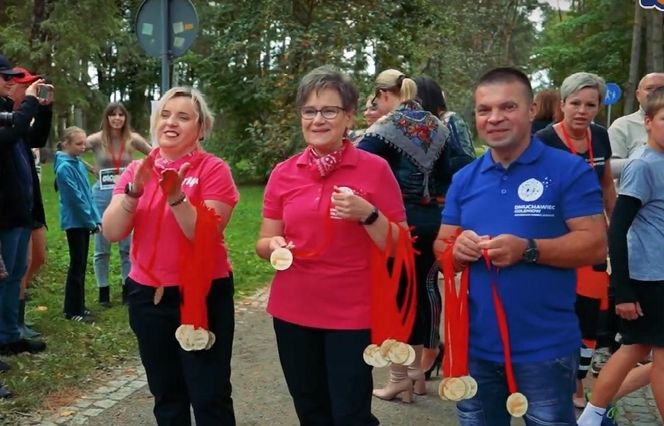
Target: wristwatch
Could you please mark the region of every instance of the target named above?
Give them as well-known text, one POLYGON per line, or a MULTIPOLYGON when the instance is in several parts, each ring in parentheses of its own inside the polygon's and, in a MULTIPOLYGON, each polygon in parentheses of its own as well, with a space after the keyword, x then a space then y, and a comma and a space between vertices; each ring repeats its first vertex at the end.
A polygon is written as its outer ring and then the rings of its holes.
POLYGON ((124 193, 128 196, 132 198, 138 198, 143 195, 143 191, 137 192, 134 190, 134 186, 132 182, 128 182, 125 187, 124 193))
POLYGON ((525 263, 529 263, 533 264, 536 263, 539 257, 539 251, 535 240, 531 238, 527 240, 527 244, 526 248, 523 253, 522 259, 525 263))
POLYGON ((370 214, 367 217, 367 218, 359 222, 363 225, 370 225, 372 224, 378 219, 379 215, 379 210, 375 207, 374 207, 370 214))

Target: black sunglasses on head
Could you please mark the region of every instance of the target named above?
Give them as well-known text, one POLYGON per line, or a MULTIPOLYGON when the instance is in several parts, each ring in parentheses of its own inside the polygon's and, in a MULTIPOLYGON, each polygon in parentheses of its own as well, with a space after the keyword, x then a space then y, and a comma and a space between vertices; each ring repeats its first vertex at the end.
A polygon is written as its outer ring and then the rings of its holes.
POLYGON ((15 76, 14 75, 0 74, 0 76, 5 80, 3 81, 8 81, 12 80, 15 76))

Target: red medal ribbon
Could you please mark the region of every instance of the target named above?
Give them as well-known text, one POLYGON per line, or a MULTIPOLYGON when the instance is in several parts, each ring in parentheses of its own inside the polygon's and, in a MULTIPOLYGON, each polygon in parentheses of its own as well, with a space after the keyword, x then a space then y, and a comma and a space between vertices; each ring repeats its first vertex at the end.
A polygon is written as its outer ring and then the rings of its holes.
POLYGON ((493 299, 504 355, 506 377, 509 390, 511 394, 518 392, 517 385, 514 373, 511 355, 511 348, 509 334, 509 329, 505 311, 497 287, 499 268, 495 268, 492 263, 485 248, 483 255, 486 267, 492 277, 491 284, 493 299))
MULTIPOLYGON (((573 154, 578 155, 578 153, 571 138, 568 133, 564 122, 561 122, 561 128, 563 135, 563 142, 567 147, 573 154)), ((585 139, 587 147, 588 157, 588 161, 593 170, 595 166, 594 161, 594 157, 592 145, 592 138, 591 133, 589 128, 587 131, 585 139)))
POLYGON ((120 142, 119 151, 119 155, 117 158, 113 149, 112 143, 110 144, 109 149, 111 155, 111 159, 113 164, 114 165, 116 174, 120 174, 120 169, 122 165, 122 162, 124 150, 124 144, 121 140, 120 142))
POLYGON ((415 319, 417 299, 414 255, 415 255, 409 230, 390 221, 386 240, 385 249, 381 250, 377 245, 373 245, 372 262, 372 277, 371 281, 372 289, 371 314, 372 323, 371 338, 372 343, 379 345, 386 339, 391 338, 401 342, 407 342, 410 336, 415 319), (395 248, 392 237, 393 225, 397 225, 399 232, 395 248), (402 302, 400 306, 398 299, 402 278, 404 285, 402 302), (388 262, 394 247, 395 251, 391 271, 388 262))
POLYGON ((459 377, 468 375, 469 320, 468 300, 469 280, 469 270, 467 266, 462 273, 459 291, 458 294, 455 279, 456 273, 454 268, 453 249, 456 236, 446 241, 447 248, 438 260, 443 270, 445 306, 444 324, 446 345, 444 345, 443 372, 445 377, 459 377))

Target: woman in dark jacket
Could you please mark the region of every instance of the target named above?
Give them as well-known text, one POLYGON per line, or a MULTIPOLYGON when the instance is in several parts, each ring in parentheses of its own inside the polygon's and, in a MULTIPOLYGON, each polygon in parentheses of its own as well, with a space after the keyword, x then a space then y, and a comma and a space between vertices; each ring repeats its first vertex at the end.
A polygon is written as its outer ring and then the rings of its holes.
POLYGON ((375 104, 383 116, 367 130, 358 147, 379 155, 387 160, 399 184, 406 209, 408 226, 413 227, 414 245, 419 254, 414 258, 418 290, 416 318, 409 342, 415 348, 416 356, 415 362, 408 367, 393 364, 390 368, 390 379, 385 388, 374 390, 374 396, 389 400, 412 391, 417 394, 425 394, 426 390, 421 361, 423 346, 437 346, 437 338, 430 338, 437 334, 440 320, 440 295, 437 288, 438 270, 432 247, 439 226, 444 194, 454 172, 450 166, 450 151, 447 147, 449 130, 434 114, 424 110, 416 100, 418 91, 416 83, 398 70, 390 69, 379 73, 375 83, 375 104))

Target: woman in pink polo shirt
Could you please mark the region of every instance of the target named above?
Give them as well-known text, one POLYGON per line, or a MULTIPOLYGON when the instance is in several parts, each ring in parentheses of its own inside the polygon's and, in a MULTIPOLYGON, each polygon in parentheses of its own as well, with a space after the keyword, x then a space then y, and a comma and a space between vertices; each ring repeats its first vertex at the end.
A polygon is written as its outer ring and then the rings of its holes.
MULTIPOLYGON (((142 362, 145 367, 150 389, 155 398, 154 414, 159 425, 190 424, 190 405, 193 409, 197 425, 235 425, 230 379, 230 364, 234 325, 232 273, 223 239, 223 232, 239 197, 228 166, 220 159, 202 150, 200 143, 212 129, 213 118, 202 95, 196 89, 177 87, 166 92, 152 117, 151 132, 159 147, 143 160, 132 162, 116 184, 111 202, 103 217, 103 234, 109 241, 120 241, 133 231, 131 259, 132 266, 125 286, 130 324, 137 338, 142 362), (191 339, 183 342, 181 331, 190 315, 203 312, 200 327, 193 323, 197 338, 205 338, 201 347, 191 339), (201 275, 191 274, 192 264, 203 270, 209 265, 209 270, 201 275), (206 255, 197 255, 202 249, 206 255)), ((194 336, 193 330, 189 330, 187 336, 194 336)))
POLYGON ((352 123, 358 98, 356 90, 347 76, 329 67, 320 67, 307 74, 300 83, 296 99, 306 150, 275 166, 265 190, 262 225, 256 249, 259 256, 268 260, 275 249, 285 247, 292 250, 294 259, 289 268, 275 272, 267 311, 273 316, 281 365, 301 424, 376 425, 379 421, 371 414, 372 368, 363 362, 362 352, 370 342, 371 250, 374 246, 384 247, 389 226, 404 225, 405 213, 398 185, 387 163, 379 157, 356 149, 345 136, 352 123))

